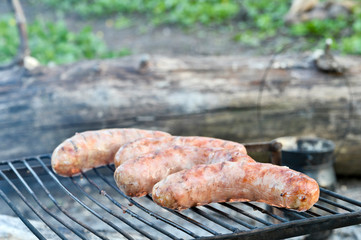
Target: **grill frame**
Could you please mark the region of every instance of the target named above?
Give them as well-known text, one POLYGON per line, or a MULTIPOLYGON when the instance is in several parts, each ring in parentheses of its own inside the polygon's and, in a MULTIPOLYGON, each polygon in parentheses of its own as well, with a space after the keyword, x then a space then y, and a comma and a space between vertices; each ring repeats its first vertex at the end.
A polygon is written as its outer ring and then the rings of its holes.
MULTIPOLYGON (((322 216, 310 210, 303 213, 299 213, 289 210, 272 207, 261 207, 252 203, 241 203, 257 211, 281 223, 274 223, 263 219, 250 212, 229 203, 219 203, 211 206, 195 207, 190 210, 202 218, 228 229, 231 233, 220 233, 196 219, 190 217, 182 212, 167 209, 168 213, 193 224, 212 234, 212 236, 200 236, 180 224, 162 216, 138 203, 137 199, 128 197, 117 188, 113 182, 106 178, 104 171, 114 171, 114 165, 110 165, 91 170, 96 177, 101 179, 117 193, 112 195, 107 193, 108 189, 94 182, 88 173, 82 173, 80 177, 70 177, 75 187, 80 178, 85 179, 94 190, 88 197, 92 198, 99 194, 119 207, 121 211, 117 212, 108 209, 110 213, 118 218, 123 218, 122 212, 135 218, 171 239, 179 239, 173 232, 180 231, 194 239, 275 239, 298 236, 311 233, 359 224, 361 223, 361 202, 346 197, 331 191, 321 188, 321 193, 325 196, 329 196, 348 203, 351 207, 321 197, 315 208, 326 210, 330 215, 322 216), (172 226, 174 231, 167 231, 158 226, 153 222, 134 212, 116 200, 120 197, 125 198, 128 202, 148 215, 153 219, 172 226), (227 213, 224 209, 229 209, 262 224, 262 227, 254 226, 235 216, 227 213), (342 210, 345 213, 337 213, 331 208, 319 204, 320 202, 329 203, 338 210, 342 210), (236 223, 232 225, 219 219, 218 214, 236 223), (295 220, 289 220, 284 217, 285 213, 299 219, 295 220), (249 230, 241 230, 235 226, 237 224, 249 230), (216 217, 205 211, 215 212, 216 217), (279 214, 275 214, 273 210, 278 210, 279 214)), ((30 195, 36 195, 26 183, 25 178, 30 177, 41 183, 39 176, 49 175, 63 190, 67 194, 83 207, 128 239, 133 239, 129 234, 102 216, 103 212, 99 214, 90 208, 72 193, 62 182, 66 179, 53 173, 50 164, 50 154, 5 161, 0 161, 0 180, 5 181, 11 188, 17 188, 11 185, 15 179, 20 181, 25 188, 29 190, 30 195)), ((30 230, 38 239, 45 239, 43 235, 34 227, 24 215, 0 188, 0 197, 30 230)), ((62 239, 67 238, 53 226, 48 221, 39 210, 33 210, 34 206, 28 206, 46 225, 50 226, 51 230, 62 239)), ((146 238, 156 239, 152 234, 133 226, 130 222, 126 224, 146 238)), ((77 224, 80 224, 102 240, 108 238, 83 222, 77 224)), ((74 228, 73 234, 82 239, 88 238, 74 228)), ((43 207, 38 204, 41 209, 48 214, 47 217, 56 218, 47 212, 43 207)), ((54 202, 58 201, 47 191, 48 197, 54 202)), ((67 228, 72 227, 68 222, 59 223, 67 228)), ((66 213, 67 209, 56 206, 66 213)), ((97 204, 104 204, 93 198, 97 204)), ((145 199, 151 200, 151 196, 146 196, 145 199)), ((154 208, 160 208, 158 205, 154 204, 154 208)), ((73 221, 80 221, 76 219, 68 218, 73 221)), ((258 148, 263 151, 266 147, 258 148)), ((22 199, 26 205, 26 200, 22 199)), ((106 211, 106 207, 101 208, 106 211)))

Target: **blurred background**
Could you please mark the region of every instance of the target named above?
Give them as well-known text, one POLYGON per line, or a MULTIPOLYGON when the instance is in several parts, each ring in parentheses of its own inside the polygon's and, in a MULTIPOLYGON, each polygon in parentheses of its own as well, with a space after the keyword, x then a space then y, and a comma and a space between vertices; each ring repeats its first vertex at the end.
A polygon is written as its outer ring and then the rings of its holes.
MULTIPOLYGON (((120 1, 109 0, 21 0, 28 24, 29 47, 32 56, 45 65, 72 63, 83 59, 110 58, 142 53, 180 55, 269 54, 286 45, 292 43, 287 51, 302 52, 323 48, 325 38, 333 38, 332 50, 340 54, 361 54, 361 9, 359 0, 319 1, 315 0, 295 1, 280 0, 270 2, 266 0, 255 1, 247 0, 127 0, 120 1)), ((7 1, 0 1, 0 64, 8 63, 16 53, 19 40, 15 26, 16 21, 8 6, 7 1)))

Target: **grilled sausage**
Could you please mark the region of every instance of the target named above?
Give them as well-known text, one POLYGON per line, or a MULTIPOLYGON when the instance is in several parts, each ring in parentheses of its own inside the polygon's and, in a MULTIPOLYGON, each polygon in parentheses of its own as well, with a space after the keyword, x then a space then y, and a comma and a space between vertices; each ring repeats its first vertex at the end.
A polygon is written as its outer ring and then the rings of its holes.
POLYGON ((284 167, 268 164, 247 161, 227 161, 206 165, 200 165, 196 166, 191 169, 181 171, 170 175, 153 186, 152 196, 154 201, 158 204, 168 208, 181 210, 195 206, 207 204, 213 202, 240 201, 254 201, 263 202, 275 206, 288 208, 300 211, 304 211, 310 208, 318 201, 319 195, 319 187, 316 181, 306 175, 284 167))
POLYGON ((59 145, 53 152, 51 162, 53 170, 58 174, 64 176, 73 176, 90 169, 96 167, 108 164, 114 162, 114 156, 118 149, 124 144, 140 138, 170 136, 170 134, 164 132, 127 128, 122 129, 106 129, 94 131, 88 131, 76 134, 59 145))
POLYGON ((162 150, 164 148, 168 148, 172 146, 189 146, 211 148, 222 148, 247 154, 245 147, 241 144, 236 142, 219 139, 215 138, 194 136, 190 137, 172 136, 168 137, 164 137, 151 139, 139 139, 133 142, 123 145, 115 155, 114 163, 116 167, 129 160, 148 153, 162 150))
POLYGON ((208 164, 218 162, 229 161, 236 157, 238 160, 253 161, 248 155, 237 151, 230 151, 218 148, 203 148, 191 146, 176 146, 172 147, 169 147, 162 150, 140 156, 137 158, 129 160, 119 166, 114 173, 114 178, 118 186, 126 195, 139 197, 151 193, 154 184, 171 174, 185 169, 189 169, 199 164, 208 164))

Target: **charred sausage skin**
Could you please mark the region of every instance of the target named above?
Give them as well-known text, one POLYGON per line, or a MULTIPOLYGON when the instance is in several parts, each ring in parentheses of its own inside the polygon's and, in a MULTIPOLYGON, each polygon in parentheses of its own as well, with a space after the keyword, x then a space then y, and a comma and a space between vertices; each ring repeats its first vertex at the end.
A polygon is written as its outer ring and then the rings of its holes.
POLYGON ((81 133, 77 133, 60 144, 53 152, 51 162, 53 170, 58 174, 62 176, 73 176, 79 174, 92 168, 108 164, 113 163, 115 154, 122 145, 140 138, 157 138, 171 135, 167 133, 159 131, 154 131, 131 128, 122 128, 114 129, 105 129, 93 131, 86 131, 81 133))

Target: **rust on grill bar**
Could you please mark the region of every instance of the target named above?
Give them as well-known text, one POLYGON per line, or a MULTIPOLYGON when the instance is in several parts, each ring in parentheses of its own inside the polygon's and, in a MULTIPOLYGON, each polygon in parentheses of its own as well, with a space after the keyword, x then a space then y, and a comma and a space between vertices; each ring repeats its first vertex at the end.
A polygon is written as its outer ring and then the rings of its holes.
MULTIPOLYGON (((361 223, 361 202, 338 194, 332 191, 321 188, 323 195, 312 209, 305 212, 296 212, 291 210, 267 206, 264 204, 251 202, 219 203, 179 211, 163 208, 154 203, 149 195, 141 198, 131 198, 127 196, 117 188, 113 180, 114 165, 100 167, 76 177, 66 178, 60 177, 53 173, 50 166, 50 154, 40 156, 0 162, 0 197, 11 214, 18 217, 33 234, 40 239, 47 239, 46 234, 35 227, 32 221, 42 222, 59 239, 71 239, 75 238, 86 239, 92 238, 107 239, 117 238, 126 239, 236 239, 244 238, 249 239, 276 239, 297 236, 361 223)), ((245 145, 253 151, 270 151, 277 162, 280 148, 273 142, 245 145)))

